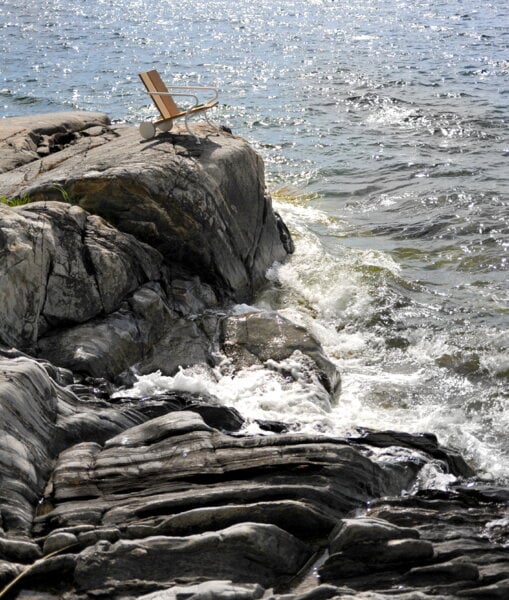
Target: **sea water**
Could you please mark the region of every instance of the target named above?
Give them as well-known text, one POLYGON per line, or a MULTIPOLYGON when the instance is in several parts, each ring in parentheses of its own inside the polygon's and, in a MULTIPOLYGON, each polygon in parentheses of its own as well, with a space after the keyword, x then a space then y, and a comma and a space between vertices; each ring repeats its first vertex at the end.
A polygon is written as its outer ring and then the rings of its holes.
POLYGON ((509 481, 508 333, 509 9, 506 0, 294 0, 278 2, 271 0, 149 1, 143 0, 4 0, 0 5, 0 115, 9 116, 76 109, 105 111, 115 120, 134 124, 154 114, 136 74, 154 67, 169 81, 191 85, 214 85, 220 88, 220 105, 215 118, 252 142, 265 159, 267 180, 278 210, 292 230, 297 249, 290 262, 270 268, 267 287, 254 302, 254 309, 273 308, 310 328, 342 374, 342 389, 336 406, 331 407, 323 390, 304 376, 305 364, 297 354, 283 366, 273 363, 232 374, 225 359, 215 370, 187 370, 166 378, 157 373, 140 378, 131 393, 142 396, 175 388, 215 394, 251 419, 271 418, 299 424, 300 429, 344 434, 365 427, 434 432, 442 443, 458 449, 486 477, 509 481))

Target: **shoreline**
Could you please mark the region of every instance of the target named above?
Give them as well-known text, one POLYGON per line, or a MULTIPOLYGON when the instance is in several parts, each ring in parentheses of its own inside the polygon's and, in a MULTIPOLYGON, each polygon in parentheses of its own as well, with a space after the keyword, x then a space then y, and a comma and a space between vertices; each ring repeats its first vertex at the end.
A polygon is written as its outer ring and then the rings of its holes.
POLYGON ((1 300, 0 463, 2 482, 0 548, 2 555, 1 585, 7 585, 30 565, 38 564, 19 582, 16 593, 35 589, 46 598, 87 599, 94 597, 161 599, 188 592, 198 596, 259 598, 271 588, 299 599, 350 597, 369 589, 385 599, 398 584, 402 599, 417 592, 432 598, 500 597, 509 590, 506 515, 508 490, 479 481, 460 455, 440 446, 433 435, 367 431, 346 438, 297 433, 280 422, 258 422, 262 434, 242 435, 245 416, 208 394, 173 391, 137 399, 115 395, 119 385, 128 386, 141 374, 157 371, 172 377, 181 367, 199 364, 210 371, 221 354, 232 374, 267 365, 288 384, 309 380, 321 386, 322 397, 332 406, 340 393, 341 377, 312 333, 273 311, 231 312, 232 305, 248 302, 263 283, 266 270, 276 261, 285 261, 293 250, 291 236, 266 193, 262 160, 242 139, 200 128, 205 140, 199 147, 181 128, 143 145, 133 128, 111 125, 105 114, 45 115, 39 126, 0 123, 1 142, 10 148, 0 175, 0 194, 35 200, 17 207, 0 206, 2 296, 1 300), (435 464, 458 479, 448 490, 416 490, 419 475, 435 464), (304 570, 321 554, 328 553, 315 578, 296 588, 304 570), (291 370, 297 355, 302 371, 291 370))

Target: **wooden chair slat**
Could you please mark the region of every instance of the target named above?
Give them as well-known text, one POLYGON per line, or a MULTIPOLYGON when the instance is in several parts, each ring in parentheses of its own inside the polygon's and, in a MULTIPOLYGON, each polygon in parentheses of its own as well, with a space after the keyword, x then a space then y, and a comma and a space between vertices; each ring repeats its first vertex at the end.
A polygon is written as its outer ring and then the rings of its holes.
POLYGON ((163 119, 173 118, 181 113, 174 101, 167 88, 156 69, 139 75, 146 88, 149 93, 154 92, 160 92, 166 95, 152 94, 151 96, 163 119))

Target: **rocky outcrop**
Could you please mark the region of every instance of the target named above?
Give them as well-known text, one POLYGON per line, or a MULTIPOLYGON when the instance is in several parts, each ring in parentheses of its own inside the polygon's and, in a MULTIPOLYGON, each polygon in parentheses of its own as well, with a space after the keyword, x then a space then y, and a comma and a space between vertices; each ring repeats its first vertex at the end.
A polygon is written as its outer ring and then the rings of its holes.
POLYGON ((126 389, 142 375, 158 370, 171 377, 182 367, 199 365, 202 374, 235 377, 244 369, 265 370, 288 386, 308 386, 322 412, 337 401, 341 378, 315 338, 306 329, 273 312, 234 303, 249 300, 264 281, 265 269, 292 251, 292 241, 264 189, 262 161, 242 139, 202 128, 200 145, 182 129, 143 143, 131 127, 111 125, 104 115, 75 113, 3 121, 0 130, 0 194, 31 203, 0 207, 0 582, 0 595, 41 600, 223 599, 325 600, 331 598, 386 600, 505 598, 508 590, 507 491, 480 483, 460 455, 440 446, 434 435, 362 430, 349 437, 297 433, 297 424, 256 420, 256 436, 242 414, 209 393, 168 392, 131 398, 126 389), (457 479, 454 486, 443 492, 420 489, 420 484, 433 469, 457 479))
POLYGON ((0 342, 29 351, 80 374, 113 379, 134 366, 142 373, 158 370, 173 375, 179 368, 199 363, 211 365, 220 341, 220 313, 200 317, 208 309, 222 309, 232 302, 252 299, 253 293, 264 281, 264 272, 274 261, 283 260, 292 249, 290 236, 280 218, 272 212, 271 201, 265 190, 262 160, 244 140, 214 131, 202 136, 200 145, 189 135, 166 134, 144 144, 133 127, 110 125, 106 115, 83 113, 61 113, 29 119, 5 119, 0 126, 1 167, 0 194, 26 203, 19 206, 0 205, 0 342), (51 153, 40 151, 41 137, 51 141, 51 153))
POLYGON ((282 221, 273 213, 270 199, 265 190, 262 159, 245 140, 211 130, 200 145, 189 135, 161 135, 147 143, 142 143, 136 128, 116 125, 108 130, 106 143, 84 147, 78 143, 62 151, 57 162, 55 155, 25 164, 0 176, 0 191, 7 196, 29 197, 34 201, 65 200, 105 219, 118 229, 157 249, 174 272, 183 269, 211 285, 224 300, 249 301, 255 289, 263 282, 266 270, 274 261, 284 260, 291 249, 291 241, 282 221))

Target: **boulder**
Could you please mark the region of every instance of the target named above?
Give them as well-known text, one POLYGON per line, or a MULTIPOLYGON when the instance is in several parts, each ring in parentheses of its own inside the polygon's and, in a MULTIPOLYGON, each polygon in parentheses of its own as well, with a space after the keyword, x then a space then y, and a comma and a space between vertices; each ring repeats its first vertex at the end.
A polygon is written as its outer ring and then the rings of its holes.
POLYGON ((270 197, 265 190, 263 161, 246 141, 226 133, 209 132, 202 144, 197 145, 195 139, 177 127, 174 134, 161 135, 149 142, 142 142, 136 128, 118 125, 110 130, 115 136, 108 143, 95 146, 85 153, 77 151, 74 156, 68 149, 59 164, 47 171, 41 158, 41 165, 30 163, 0 176, 0 191, 8 196, 29 197, 33 200, 65 200, 105 219, 119 230, 131 234, 159 251, 167 265, 177 272, 181 268, 211 285, 222 298, 249 302, 255 290, 265 281, 265 273, 274 261, 283 261, 291 250, 291 239, 283 223, 273 212, 270 197))
POLYGON ((301 378, 312 380, 323 387, 334 402, 340 391, 340 376, 335 366, 324 354, 319 341, 303 327, 292 322, 278 313, 270 311, 254 310, 228 316, 221 323, 222 350, 233 361, 237 369, 256 364, 265 364, 270 367, 283 372, 293 378, 301 378), (297 361, 290 361, 285 365, 284 361, 296 357, 297 361), (303 364, 302 355, 308 359, 303 364), (295 365, 300 360, 301 366, 295 365))

